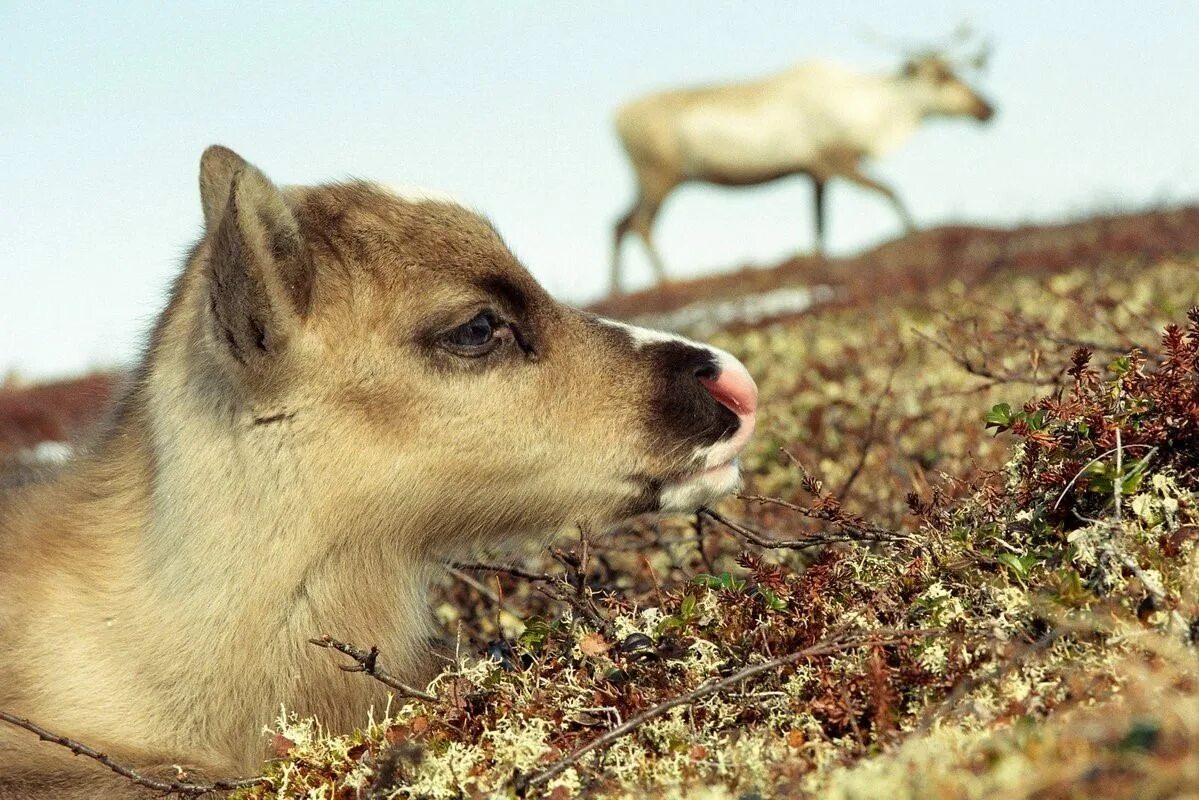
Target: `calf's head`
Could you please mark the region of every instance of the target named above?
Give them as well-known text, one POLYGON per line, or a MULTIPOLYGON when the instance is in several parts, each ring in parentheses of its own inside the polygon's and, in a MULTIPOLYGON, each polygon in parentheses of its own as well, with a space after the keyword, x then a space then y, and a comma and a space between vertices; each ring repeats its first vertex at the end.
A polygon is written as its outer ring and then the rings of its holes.
POLYGON ((301 464, 304 477, 366 524, 382 525, 397 512, 422 518, 429 548, 515 533, 544 531, 575 522, 601 523, 652 510, 692 510, 733 490, 739 483, 738 455, 753 432, 758 392, 746 369, 728 353, 696 342, 599 318, 556 302, 538 285, 485 219, 454 203, 403 198, 373 184, 359 182, 277 189, 261 172, 224 147, 212 147, 202 157, 200 182, 207 233, 194 256, 189 368, 222 396, 248 437, 273 441, 264 451, 301 464))

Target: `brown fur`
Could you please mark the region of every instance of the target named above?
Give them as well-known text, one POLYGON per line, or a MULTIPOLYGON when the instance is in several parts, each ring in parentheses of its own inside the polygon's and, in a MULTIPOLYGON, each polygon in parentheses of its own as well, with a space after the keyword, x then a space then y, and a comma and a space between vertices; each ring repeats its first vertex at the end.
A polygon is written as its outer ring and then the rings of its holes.
MULTIPOLYGON (((342 672, 306 639, 325 632, 382 649, 389 667, 414 682, 427 672, 426 575, 437 560, 476 544, 583 521, 599 524, 654 507, 656 487, 691 473, 696 458, 684 445, 706 446, 729 432, 722 416, 693 431, 663 416, 664 390, 662 366, 617 329, 553 301, 525 271, 487 221, 451 203, 405 201, 366 182, 277 190, 259 171, 222 147, 205 153, 200 180, 206 232, 187 260, 129 392, 92 448, 56 480, 19 489, 0 509, 0 707, 137 765, 189 764, 216 778, 255 773, 264 754, 261 732, 283 706, 343 731, 363 722, 369 707, 384 700, 371 682, 342 672), (441 336, 485 308, 514 323, 495 352, 471 359, 447 350, 441 336)), ((17 729, 0 728, 0 798, 142 796, 123 780, 17 729)))

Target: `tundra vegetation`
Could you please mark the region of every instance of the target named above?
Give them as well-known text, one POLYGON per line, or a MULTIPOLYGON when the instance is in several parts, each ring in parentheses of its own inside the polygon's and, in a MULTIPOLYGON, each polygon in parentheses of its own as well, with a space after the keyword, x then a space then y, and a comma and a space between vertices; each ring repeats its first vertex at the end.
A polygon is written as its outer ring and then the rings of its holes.
POLYGON ((1001 268, 912 293, 899 281, 795 320, 723 332, 714 342, 744 360, 761 389, 759 433, 746 456, 743 495, 693 516, 638 518, 614 531, 572 530, 546 551, 480 554, 477 561, 446 564, 434 608, 451 643, 442 672, 426 687, 399 687, 370 641, 341 641, 337 630, 315 631, 312 658, 393 688, 393 697, 350 736, 326 736, 319 721, 281 709, 277 726, 263 734, 277 754, 240 798, 678 797, 981 798, 1177 797, 1199 781, 1199 689, 1193 640, 1199 625, 1199 524, 1199 315, 1195 255, 1057 265, 1051 270, 1001 268))

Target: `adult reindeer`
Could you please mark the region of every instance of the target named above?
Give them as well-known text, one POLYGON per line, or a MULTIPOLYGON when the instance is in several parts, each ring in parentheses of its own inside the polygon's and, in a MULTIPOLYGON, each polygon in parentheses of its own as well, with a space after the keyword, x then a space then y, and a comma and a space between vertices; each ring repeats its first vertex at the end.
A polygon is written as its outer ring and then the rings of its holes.
POLYGON ((893 189, 862 171, 862 161, 886 154, 901 145, 925 119, 938 116, 967 116, 986 122, 995 109, 959 77, 955 70, 965 65, 981 69, 988 53, 983 46, 972 58, 953 57, 945 47, 908 56, 895 74, 865 74, 833 62, 811 61, 758 81, 661 92, 634 101, 620 108, 616 116, 617 132, 637 174, 637 201, 615 226, 611 291, 620 292, 620 248, 627 233, 636 231, 644 241, 658 280, 666 279, 663 263, 652 241, 652 225, 666 197, 680 184, 695 181, 730 186, 758 185, 796 174, 808 174, 814 181, 816 250, 824 251, 826 184, 836 176, 882 194, 891 202, 908 232, 914 229, 913 219, 893 189))

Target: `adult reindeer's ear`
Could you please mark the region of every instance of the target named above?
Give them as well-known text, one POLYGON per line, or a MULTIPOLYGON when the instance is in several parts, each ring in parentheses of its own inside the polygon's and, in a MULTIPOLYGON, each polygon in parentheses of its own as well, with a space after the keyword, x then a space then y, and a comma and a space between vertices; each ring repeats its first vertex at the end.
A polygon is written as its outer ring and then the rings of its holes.
POLYGON ((212 322, 220 339, 226 343, 233 358, 251 370, 263 368, 284 346, 307 311, 312 283, 307 251, 295 218, 278 189, 257 169, 226 148, 214 146, 205 151, 201 161, 200 185, 209 253, 208 289, 212 322))

